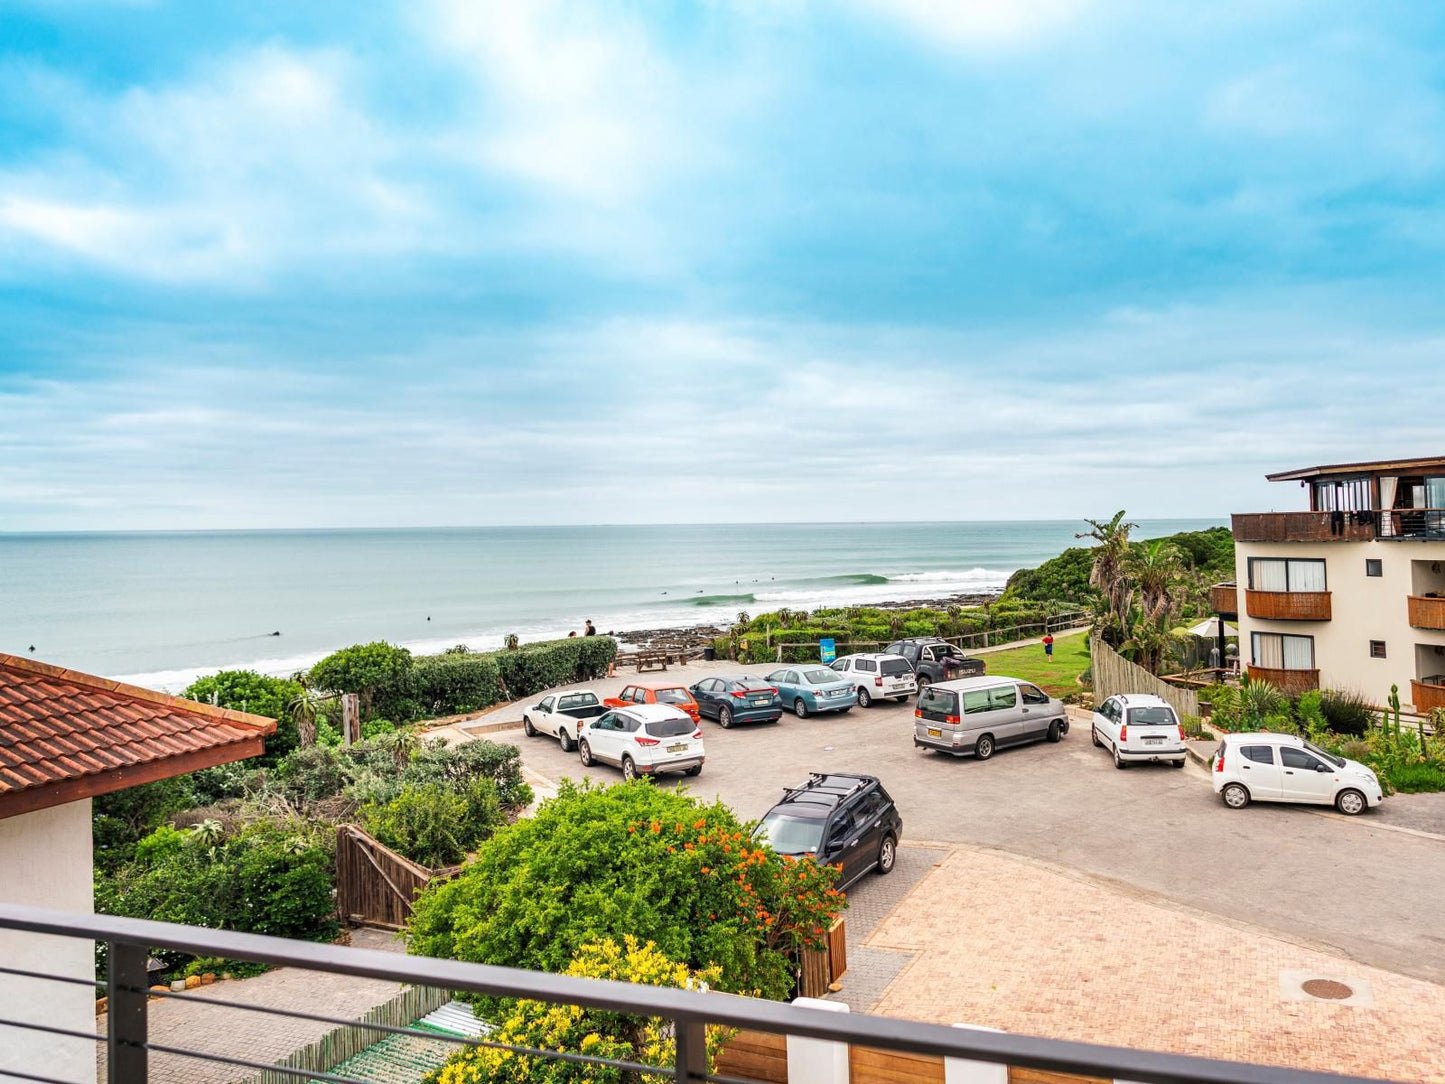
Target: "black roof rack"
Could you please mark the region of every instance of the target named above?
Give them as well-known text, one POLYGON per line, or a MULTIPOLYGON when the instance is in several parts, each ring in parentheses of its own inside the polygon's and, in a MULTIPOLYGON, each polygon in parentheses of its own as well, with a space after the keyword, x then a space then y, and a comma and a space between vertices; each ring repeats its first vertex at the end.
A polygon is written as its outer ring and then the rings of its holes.
POLYGON ((805 800, 810 799, 821 802, 831 799, 831 804, 838 804, 877 781, 875 777, 860 774, 811 772, 807 783, 799 787, 785 787, 783 801, 805 800))

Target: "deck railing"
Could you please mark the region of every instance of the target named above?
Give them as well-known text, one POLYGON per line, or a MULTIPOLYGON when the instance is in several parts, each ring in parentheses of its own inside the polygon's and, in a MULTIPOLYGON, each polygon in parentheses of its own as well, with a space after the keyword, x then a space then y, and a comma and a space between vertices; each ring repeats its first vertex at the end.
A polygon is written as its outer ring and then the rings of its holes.
POLYGON ((1251 680, 1265 682, 1290 695, 1297 695, 1304 692, 1319 690, 1319 669, 1286 669, 1265 667, 1249 663, 1248 672, 1251 680))
POLYGON ((1300 591, 1260 591, 1246 590, 1246 610, 1249 617, 1257 619, 1300 621, 1329 621, 1332 617, 1332 597, 1330 592, 1300 591))
POLYGON ((1392 541, 1445 540, 1445 509, 1425 508, 1328 512, 1300 511, 1233 514, 1232 519, 1232 535, 1237 542, 1350 542, 1380 540, 1392 541))
MULTIPOLYGON (((1009 1065, 1048 1072, 1167 1084, 1365 1084, 1362 1078, 989 1031, 955 1028, 888 1017, 836 1013, 722 994, 581 978, 100 915, 84 915, 0 904, 0 929, 103 942, 108 960, 108 1034, 96 1035, 41 1015, 42 1023, 0 1018, 0 1028, 18 1028, 105 1043, 109 1084, 141 1084, 151 1080, 149 1057, 155 1052, 337 1084, 366 1084, 335 1073, 276 1066, 204 1050, 205 1033, 193 1036, 194 1047, 160 1044, 148 1038, 147 954, 154 948, 505 997, 521 997, 670 1022, 676 1053, 671 1066, 644 1065, 568 1051, 537 1050, 488 1039, 456 1036, 206 997, 205 1004, 236 1009, 236 1028, 261 1033, 271 1014, 324 1023, 372 1028, 379 1038, 401 1033, 466 1046, 499 1048, 539 1058, 590 1064, 685 1084, 752 1084, 747 1078, 716 1075, 708 1070, 705 1049, 706 1028, 717 1026, 864 1046, 883 1050, 1009 1065)), ((0 960, 0 1016, 14 1017, 14 1001, 3 996, 6 982, 15 978, 91 986, 90 979, 20 969, 0 960)), ((16 1044, 0 1044, 0 1069, 14 1078, 51 1084, 71 1084, 32 1068, 5 1064, 16 1044)), ((162 995, 180 999, 195 996, 179 992, 162 995)))

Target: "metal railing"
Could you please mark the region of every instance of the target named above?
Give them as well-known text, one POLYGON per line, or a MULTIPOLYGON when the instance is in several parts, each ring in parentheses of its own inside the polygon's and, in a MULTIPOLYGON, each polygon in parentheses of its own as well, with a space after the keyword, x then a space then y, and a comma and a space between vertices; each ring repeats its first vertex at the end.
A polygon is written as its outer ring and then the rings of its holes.
MULTIPOLYGON (((683 1084, 754 1084, 747 1078, 716 1075, 707 1069, 706 1028, 717 1026, 858 1045, 897 1052, 966 1059, 1060 1073, 1165 1084, 1367 1084, 1365 1078, 930 1024, 888 1017, 836 1013, 725 994, 590 979, 101 915, 84 915, 0 903, 0 929, 104 942, 107 949, 108 1030, 105 1035, 0 1017, 0 1025, 105 1043, 109 1084, 138 1084, 151 1080, 150 1054, 162 1053, 337 1084, 367 1084, 336 1073, 292 1068, 156 1042, 148 1036, 148 951, 153 948, 511 998, 525 998, 671 1022, 676 1054, 673 1066, 647 1065, 567 1051, 542 1050, 489 1040, 254 1005, 207 996, 203 1003, 237 1010, 237 1028, 263 1027, 267 1014, 374 1030, 381 1037, 409 1035, 464 1047, 492 1047, 534 1057, 597 1065, 683 1084)), ((9 967, 0 960, 0 1007, 7 976, 92 986, 91 980, 9 967)), ((72 1083, 6 1064, 6 1047, 0 1047, 0 1077, 54 1084, 72 1083)), ((160 995, 181 1000, 193 995, 177 992, 160 995)))

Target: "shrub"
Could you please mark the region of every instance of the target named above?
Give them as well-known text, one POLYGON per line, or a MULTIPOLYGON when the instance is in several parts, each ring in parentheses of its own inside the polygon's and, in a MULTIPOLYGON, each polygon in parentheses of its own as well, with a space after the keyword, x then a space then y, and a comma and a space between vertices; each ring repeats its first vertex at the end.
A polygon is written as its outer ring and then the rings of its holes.
POLYGON ((185 698, 205 703, 215 702, 221 707, 244 711, 278 720, 276 733, 267 738, 265 756, 256 759, 262 763, 270 763, 299 745, 298 729, 286 706, 301 692, 301 686, 295 681, 270 677, 248 670, 231 670, 200 678, 187 687, 182 694, 185 698))
POLYGON ((1354 691, 1326 690, 1321 694, 1319 707, 1329 730, 1337 734, 1356 737, 1365 735, 1374 724, 1375 718, 1369 703, 1363 695, 1354 691))
POLYGON ((489 836, 504 819, 495 786, 489 780, 481 779, 470 782, 464 791, 449 790, 437 783, 404 786, 396 796, 386 803, 371 803, 362 807, 359 817, 367 831, 384 845, 425 866, 436 868, 460 863, 472 848, 489 836))
POLYGON ((1389 783, 1395 791, 1406 793, 1432 792, 1445 790, 1445 765, 1428 762, 1419 762, 1398 765, 1387 770, 1386 775, 1389 783))
POLYGON ((402 687, 413 663, 409 650, 381 641, 344 648, 322 659, 313 666, 309 675, 311 686, 335 693, 353 693, 360 695, 364 716, 370 717, 378 692, 402 687))
MULTIPOLYGON (((491 1039, 498 1043, 622 1060, 671 1070, 675 1059, 675 1038, 670 1032, 670 1022, 651 1017, 639 1017, 532 1000, 521 1000, 512 1005, 491 1039)), ((428 1084, 616 1084, 633 1078, 611 1067, 536 1057, 495 1048, 473 1048, 456 1055, 427 1079, 428 1084)), ((705 989, 717 979, 716 969, 694 972, 661 954, 651 942, 643 945, 629 934, 621 945, 609 938, 583 945, 564 973, 570 976, 678 988, 705 989)), ((709 1027, 706 1034, 706 1070, 712 1073, 717 1055, 732 1033, 729 1029, 709 1027)))
POLYGON ((418 954, 560 972, 589 941, 632 934, 655 943, 662 954, 694 969, 717 966, 721 989, 779 999, 792 993, 790 952, 823 943, 826 928, 845 901, 832 887, 836 871, 753 847, 746 829, 726 805, 711 804, 640 781, 599 789, 564 780, 557 797, 543 804, 534 816, 498 830, 455 880, 429 886, 418 899, 410 922, 409 950, 418 954))
POLYGON ((168 818, 194 804, 188 777, 182 776, 158 781, 98 796, 92 800, 92 830, 95 865, 106 868, 129 861, 133 856, 136 842, 164 823, 168 818))

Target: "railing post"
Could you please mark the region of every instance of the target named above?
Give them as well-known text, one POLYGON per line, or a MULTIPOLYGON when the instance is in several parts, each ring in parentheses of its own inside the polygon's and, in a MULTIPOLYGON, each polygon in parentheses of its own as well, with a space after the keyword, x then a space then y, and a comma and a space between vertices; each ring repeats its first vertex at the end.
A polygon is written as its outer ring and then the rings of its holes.
POLYGON ((148 1080, 147 1021, 148 983, 146 946, 110 940, 108 944, 108 976, 107 983, 108 1031, 107 1060, 109 1084, 134 1084, 148 1080))
POLYGON ((706 1043, 706 1025, 701 1021, 690 1018, 677 1018, 674 1022, 675 1048, 674 1084, 703 1084, 708 1074, 706 1043))

